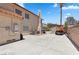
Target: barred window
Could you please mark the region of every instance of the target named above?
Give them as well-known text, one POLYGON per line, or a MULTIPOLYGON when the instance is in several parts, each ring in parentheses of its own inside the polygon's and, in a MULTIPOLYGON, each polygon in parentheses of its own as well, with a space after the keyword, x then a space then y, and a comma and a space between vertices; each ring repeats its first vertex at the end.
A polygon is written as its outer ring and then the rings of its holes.
POLYGON ((27 26, 23 26, 23 31, 28 31, 29 29, 29 27, 27 26))
POLYGON ((21 11, 17 9, 15 9, 15 12, 20 15, 22 15, 22 11, 21 11))
POLYGON ((16 23, 14 23, 13 26, 13 32, 18 32, 19 30, 19 25, 16 23))
POLYGON ((29 14, 25 14, 25 18, 28 19, 29 19, 29 14))

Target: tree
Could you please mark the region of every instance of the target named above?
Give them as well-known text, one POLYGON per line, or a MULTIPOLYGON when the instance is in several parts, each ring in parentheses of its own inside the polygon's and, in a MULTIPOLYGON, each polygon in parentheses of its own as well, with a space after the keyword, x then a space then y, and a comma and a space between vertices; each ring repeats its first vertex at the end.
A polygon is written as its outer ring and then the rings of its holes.
POLYGON ((45 31, 49 31, 50 30, 47 26, 43 26, 43 28, 45 31))
POLYGON ((49 30, 52 28, 53 24, 51 23, 47 23, 46 26, 43 26, 43 29, 47 31, 51 31, 49 30))
POLYGON ((77 22, 77 26, 79 26, 79 19, 77 22))
POLYGON ((73 18, 75 17, 67 17, 66 22, 67 20, 68 25, 75 25, 76 23, 76 19, 73 18))
POLYGON ((53 24, 52 23, 48 23, 47 26, 48 28, 52 28, 53 24))
POLYGON ((68 22, 66 20, 64 26, 66 32, 67 32, 68 26, 68 22))
POLYGON ((50 31, 51 29, 52 28, 58 25, 56 24, 48 23, 44 25, 43 25, 42 29, 47 30, 45 31, 50 31))

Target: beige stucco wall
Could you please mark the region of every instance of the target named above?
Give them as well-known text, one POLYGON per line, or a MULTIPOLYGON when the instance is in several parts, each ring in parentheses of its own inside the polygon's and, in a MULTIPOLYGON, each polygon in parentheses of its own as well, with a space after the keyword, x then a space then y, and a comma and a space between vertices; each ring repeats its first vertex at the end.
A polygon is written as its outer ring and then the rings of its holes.
POLYGON ((0 3, 0 44, 6 43, 8 39, 9 40, 16 39, 16 40, 20 39, 20 33, 21 33, 25 32, 23 30, 23 26, 28 26, 28 32, 36 31, 38 27, 39 21, 39 20, 38 16, 34 15, 33 13, 26 10, 20 7, 15 4, 7 3, 2 3, 4 4, 0 3), (12 31, 13 27, 14 22, 15 23, 17 23, 19 27, 17 28, 19 28, 18 32, 14 32, 12 31), (19 15, 15 13, 15 9, 17 9, 21 11, 22 11, 22 16, 19 15), (28 14, 29 14, 29 19, 25 19, 25 13, 28 14), (22 17, 23 15, 23 19, 22 17), (8 29, 7 30, 7 28, 8 28, 8 29))
POLYGON ((2 8, 9 11, 14 12, 15 10, 13 6, 11 5, 13 4, 7 3, 0 3, 0 8, 2 8))
POLYGON ((37 16, 30 14, 29 26, 29 30, 32 31, 36 31, 38 27, 39 21, 37 20, 39 20, 37 16))
POLYGON ((22 26, 23 22, 22 24, 22 19, 15 15, 8 12, 6 12, 6 9, 4 13, 2 10, 2 13, 0 9, 0 11, 0 44, 6 43, 8 39, 9 40, 16 39, 16 40, 20 39, 20 34, 23 30, 23 24, 22 26), (18 32, 13 32, 12 30, 14 22, 15 23, 19 24, 18 25, 18 29, 19 28, 18 32), (8 28, 9 29, 6 28, 7 26, 8 28))

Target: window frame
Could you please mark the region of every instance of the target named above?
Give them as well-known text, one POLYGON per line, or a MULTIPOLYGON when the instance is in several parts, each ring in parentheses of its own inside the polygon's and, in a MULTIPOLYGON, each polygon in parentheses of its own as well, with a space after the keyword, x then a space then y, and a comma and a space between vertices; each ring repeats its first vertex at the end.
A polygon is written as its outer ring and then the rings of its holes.
POLYGON ((29 19, 29 14, 26 14, 25 12, 25 19, 29 19))
POLYGON ((15 13, 20 14, 18 15, 22 16, 22 11, 21 11, 17 9, 15 9, 15 13))
POLYGON ((13 23, 13 27, 12 31, 15 32, 19 32, 19 24, 15 23, 13 23), (16 28, 17 26, 17 30, 16 28))

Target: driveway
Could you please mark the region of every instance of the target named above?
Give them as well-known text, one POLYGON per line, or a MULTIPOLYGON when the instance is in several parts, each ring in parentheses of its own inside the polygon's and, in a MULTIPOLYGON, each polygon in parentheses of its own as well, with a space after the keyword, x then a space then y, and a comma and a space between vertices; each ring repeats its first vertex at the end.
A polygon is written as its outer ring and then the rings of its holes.
POLYGON ((0 47, 0 54, 5 55, 62 55, 67 54, 65 55, 72 54, 79 54, 79 52, 77 50, 65 35, 60 36, 62 35, 48 34, 45 34, 41 35, 26 35, 24 36, 25 40, 23 40, 9 44, 1 46, 0 47))

